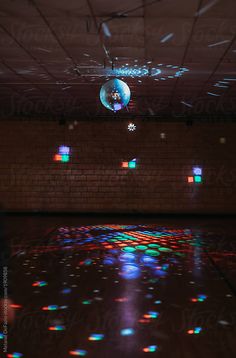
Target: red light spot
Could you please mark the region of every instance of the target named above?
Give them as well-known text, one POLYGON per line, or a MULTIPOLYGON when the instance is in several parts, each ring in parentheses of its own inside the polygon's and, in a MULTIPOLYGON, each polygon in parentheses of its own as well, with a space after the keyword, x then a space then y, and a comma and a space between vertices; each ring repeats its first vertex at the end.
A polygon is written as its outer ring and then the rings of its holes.
POLYGON ((54 160, 57 161, 61 161, 62 160, 62 156, 58 154, 57 153, 54 157, 54 160))

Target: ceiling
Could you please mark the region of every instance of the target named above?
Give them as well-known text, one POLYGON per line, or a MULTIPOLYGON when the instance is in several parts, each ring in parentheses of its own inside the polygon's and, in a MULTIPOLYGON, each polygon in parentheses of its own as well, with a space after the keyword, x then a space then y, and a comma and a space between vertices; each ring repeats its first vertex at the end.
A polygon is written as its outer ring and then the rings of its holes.
POLYGON ((93 0, 4 0, 0 6, 0 117, 11 118, 24 115, 57 118, 62 116, 77 119, 104 117, 113 118, 134 116, 160 118, 205 118, 210 117, 235 119, 236 115, 236 0, 230 0, 93 0), (131 100, 127 108, 115 114, 101 105, 99 98, 99 92, 103 83, 114 76, 123 79, 131 88, 131 100))

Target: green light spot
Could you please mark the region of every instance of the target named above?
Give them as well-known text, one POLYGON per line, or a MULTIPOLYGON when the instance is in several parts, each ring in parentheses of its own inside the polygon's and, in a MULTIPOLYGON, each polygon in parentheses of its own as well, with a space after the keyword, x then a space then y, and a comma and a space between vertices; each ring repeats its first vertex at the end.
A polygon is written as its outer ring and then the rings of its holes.
POLYGON ((202 181, 202 177, 200 176, 194 176, 194 181, 197 183, 201 183, 202 181))
POLYGON ((131 161, 128 163, 128 167, 132 169, 136 168, 136 162, 135 161, 131 161))
POLYGON ((158 251, 150 249, 149 249, 145 251, 145 254, 152 256, 159 256, 160 254, 158 251))
POLYGON ((69 160, 69 155, 68 155, 65 154, 60 157, 62 158, 61 161, 64 162, 68 162, 69 160))
POLYGON ((148 247, 144 245, 139 245, 135 247, 137 248, 136 249, 140 250, 144 250, 148 249, 148 247))
POLYGON ((127 252, 133 252, 137 250, 133 247, 126 246, 128 247, 125 247, 121 250, 127 252))
POLYGON ((164 247, 160 247, 158 250, 162 252, 172 252, 173 250, 169 248, 164 247))
POLYGON ((148 244, 148 247, 153 248, 158 248, 161 246, 157 244, 148 244))

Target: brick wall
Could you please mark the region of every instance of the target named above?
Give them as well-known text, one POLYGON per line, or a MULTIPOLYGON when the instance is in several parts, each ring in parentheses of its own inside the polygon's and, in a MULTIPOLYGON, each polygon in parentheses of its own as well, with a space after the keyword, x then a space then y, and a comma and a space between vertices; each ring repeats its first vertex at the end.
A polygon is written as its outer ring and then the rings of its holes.
POLYGON ((128 212, 177 213, 236 213, 236 155, 235 124, 196 123, 188 128, 184 123, 170 123, 138 122, 137 132, 127 132, 127 122, 79 122, 73 131, 55 122, 23 121, 0 122, 0 202, 8 211, 67 211, 90 212, 128 212), (54 162, 52 158, 61 144, 71 145, 72 155, 69 163, 54 162), (191 174, 194 164, 203 167, 203 184, 187 184, 187 176, 191 174), (121 168, 121 160, 127 161, 134 158, 138 159, 137 169, 129 170, 121 168), (219 137, 226 137, 226 144, 219 144, 219 137), (162 132, 166 133, 166 139, 159 138, 162 132))

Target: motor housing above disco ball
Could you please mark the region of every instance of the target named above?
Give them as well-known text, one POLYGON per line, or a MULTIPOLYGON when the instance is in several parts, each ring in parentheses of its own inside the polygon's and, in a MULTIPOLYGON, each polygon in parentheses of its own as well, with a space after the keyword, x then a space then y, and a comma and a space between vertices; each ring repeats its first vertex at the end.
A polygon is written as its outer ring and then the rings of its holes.
POLYGON ((102 104, 108 109, 115 112, 120 110, 127 106, 130 100, 131 93, 129 88, 127 84, 123 81, 116 78, 106 82, 101 88, 100 91, 100 99, 102 104))

